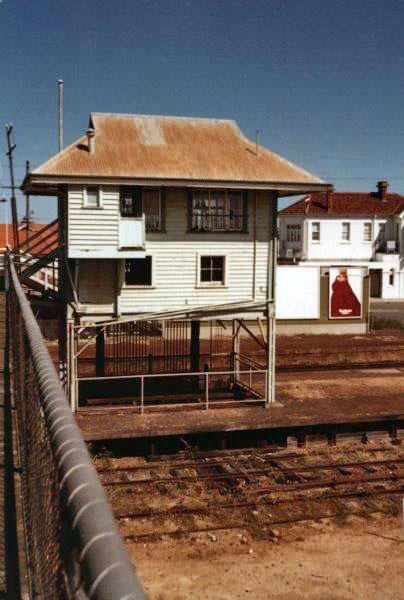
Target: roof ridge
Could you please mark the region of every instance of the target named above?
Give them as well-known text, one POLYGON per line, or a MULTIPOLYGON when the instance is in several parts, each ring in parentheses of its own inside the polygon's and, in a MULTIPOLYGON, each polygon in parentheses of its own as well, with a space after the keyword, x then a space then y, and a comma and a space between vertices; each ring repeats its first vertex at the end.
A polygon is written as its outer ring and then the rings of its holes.
POLYGON ((190 116, 168 115, 149 114, 127 113, 103 112, 91 112, 89 116, 100 116, 123 117, 142 117, 149 118, 168 119, 185 120, 204 121, 213 122, 232 123, 238 127, 236 121, 233 119, 227 119, 212 117, 196 117, 190 116))

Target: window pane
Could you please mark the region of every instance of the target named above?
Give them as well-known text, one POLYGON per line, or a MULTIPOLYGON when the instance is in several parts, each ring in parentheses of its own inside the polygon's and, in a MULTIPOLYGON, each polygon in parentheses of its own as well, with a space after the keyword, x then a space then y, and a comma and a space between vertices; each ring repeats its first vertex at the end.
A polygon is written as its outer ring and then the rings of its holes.
POLYGON ((125 285, 152 285, 152 256, 148 256, 143 259, 129 259, 125 261, 125 285))
POLYGON ((349 241, 350 237, 350 223, 345 222, 343 223, 342 224, 342 240, 345 241, 349 241))
POLYGON ((141 200, 139 196, 138 190, 135 188, 120 188, 120 200, 121 214, 122 216, 135 217, 141 216, 142 212, 141 207, 141 200))
POLYGON ((86 196, 86 205, 89 206, 98 206, 98 188, 96 187, 87 187, 86 196))
POLYGON ((211 257, 204 256, 202 257, 201 258, 201 268, 204 269, 210 269, 211 265, 211 257))
POLYGON ((370 223, 364 223, 364 241, 371 241, 372 239, 372 224, 370 223))
POLYGON ((161 210, 160 189, 152 189, 150 190, 142 190, 142 211, 145 215, 146 225, 146 231, 157 231, 161 230, 161 210))
POLYGON ((222 256, 201 256, 200 281, 203 282, 219 282, 224 283, 224 262, 225 258, 222 256))
POLYGON ((318 222, 313 222, 312 225, 312 240, 317 241, 321 240, 320 239, 320 223, 318 222))
POLYGON ((301 225, 297 224, 290 224, 292 225, 287 225, 287 241, 290 242, 300 242, 301 240, 301 225))
POLYGON ((200 231, 241 231, 243 228, 243 209, 242 192, 234 191, 229 192, 220 190, 198 190, 193 192, 192 209, 192 217, 191 226, 193 230, 200 231))
POLYGON ((223 257, 217 256, 216 257, 212 257, 212 267, 215 269, 221 269, 223 264, 223 257))

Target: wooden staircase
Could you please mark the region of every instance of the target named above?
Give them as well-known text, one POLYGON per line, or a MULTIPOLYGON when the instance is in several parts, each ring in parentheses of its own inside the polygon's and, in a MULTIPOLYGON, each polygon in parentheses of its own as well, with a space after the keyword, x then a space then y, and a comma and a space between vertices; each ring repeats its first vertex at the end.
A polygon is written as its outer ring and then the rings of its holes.
POLYGON ((62 247, 59 243, 58 221, 54 220, 27 238, 20 246, 18 250, 13 252, 16 266, 18 266, 20 280, 23 285, 39 293, 45 297, 52 298, 58 297, 58 273, 62 247))

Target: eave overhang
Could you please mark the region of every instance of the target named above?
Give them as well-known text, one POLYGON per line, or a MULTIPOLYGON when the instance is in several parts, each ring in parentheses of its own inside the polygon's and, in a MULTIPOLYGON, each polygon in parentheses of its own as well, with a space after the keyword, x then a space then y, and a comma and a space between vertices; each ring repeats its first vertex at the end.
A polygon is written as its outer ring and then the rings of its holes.
POLYGON ((26 176, 20 188, 25 194, 36 195, 45 195, 52 196, 57 195, 60 186, 73 185, 132 185, 156 187, 165 187, 175 189, 204 188, 221 189, 239 189, 260 190, 277 192, 279 197, 291 196, 317 192, 325 192, 331 185, 323 182, 304 183, 267 181, 248 181, 173 179, 140 178, 122 177, 55 175, 31 174, 26 176))

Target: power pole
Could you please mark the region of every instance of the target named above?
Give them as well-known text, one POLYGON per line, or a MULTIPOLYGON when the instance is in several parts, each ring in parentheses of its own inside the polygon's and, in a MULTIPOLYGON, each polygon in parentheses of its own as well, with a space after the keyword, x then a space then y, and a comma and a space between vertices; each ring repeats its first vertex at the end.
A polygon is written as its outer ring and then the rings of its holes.
POLYGON ((15 193, 15 180, 14 176, 13 153, 16 147, 12 140, 13 125, 11 123, 5 125, 7 138, 7 154, 9 162, 10 177, 11 187, 11 200, 12 220, 14 243, 15 248, 19 249, 19 235, 18 224, 17 205, 15 193))
MULTIPOLYGON (((29 230, 30 224, 30 198, 29 194, 26 194, 25 198, 26 218, 26 242, 28 245, 28 241, 30 234, 30 228, 29 230)), ((30 171, 30 164, 28 160, 26 162, 26 175, 28 175, 30 171)), ((29 252, 29 246, 27 246, 27 252, 29 252)))

